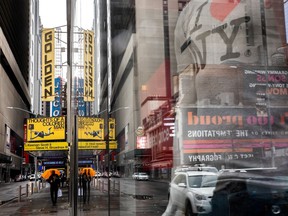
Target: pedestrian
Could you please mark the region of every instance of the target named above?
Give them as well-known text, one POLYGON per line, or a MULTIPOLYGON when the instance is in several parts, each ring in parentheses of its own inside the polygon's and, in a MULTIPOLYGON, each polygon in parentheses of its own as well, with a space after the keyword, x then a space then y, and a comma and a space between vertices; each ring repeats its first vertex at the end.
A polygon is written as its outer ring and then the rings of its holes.
POLYGON ((91 176, 90 170, 88 170, 87 179, 87 190, 88 194, 87 195, 87 200, 89 204, 90 198, 90 184, 92 179, 91 176))
POLYGON ((63 188, 64 187, 64 183, 65 183, 67 178, 66 177, 65 173, 62 173, 61 176, 60 181, 61 179, 61 187, 63 188))
POLYGON ((83 202, 85 205, 86 201, 87 199, 89 203, 90 189, 90 184, 89 177, 86 170, 85 170, 81 176, 81 181, 83 192, 83 202), (87 195, 87 190, 89 186, 89 191, 87 195))
POLYGON ((50 185, 50 193, 51 199, 53 206, 55 206, 57 202, 58 188, 59 190, 60 185, 60 181, 59 177, 55 172, 53 169, 51 172, 51 174, 47 181, 50 185))

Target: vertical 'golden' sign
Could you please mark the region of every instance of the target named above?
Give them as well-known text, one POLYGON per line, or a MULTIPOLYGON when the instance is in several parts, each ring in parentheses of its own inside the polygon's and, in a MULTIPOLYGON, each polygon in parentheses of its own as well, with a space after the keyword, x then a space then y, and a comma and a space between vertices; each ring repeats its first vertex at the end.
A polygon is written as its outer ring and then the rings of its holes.
POLYGON ((84 101, 94 101, 94 32, 87 30, 85 31, 84 32, 84 101))
POLYGON ((55 67, 54 42, 55 41, 54 36, 54 29, 43 29, 42 34, 42 101, 54 101, 55 94, 54 79, 55 67))

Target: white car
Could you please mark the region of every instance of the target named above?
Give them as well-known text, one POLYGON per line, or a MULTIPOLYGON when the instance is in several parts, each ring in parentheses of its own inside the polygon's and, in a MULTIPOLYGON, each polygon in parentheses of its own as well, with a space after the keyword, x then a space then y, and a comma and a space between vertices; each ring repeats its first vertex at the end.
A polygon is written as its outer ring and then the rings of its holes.
POLYGON ((218 175, 214 172, 198 171, 186 171, 184 172, 179 172, 175 173, 175 176, 170 184, 169 193, 168 191, 169 204, 171 209, 174 213, 178 210, 184 212, 185 216, 189 216, 201 214, 208 214, 212 212, 211 202, 213 191, 215 187, 218 175))
POLYGON ((132 179, 136 180, 139 174, 140 173, 136 172, 132 174, 132 179))
POLYGON ((142 172, 138 173, 138 176, 136 178, 136 180, 144 180, 148 181, 149 179, 149 175, 148 174, 144 172, 142 172))

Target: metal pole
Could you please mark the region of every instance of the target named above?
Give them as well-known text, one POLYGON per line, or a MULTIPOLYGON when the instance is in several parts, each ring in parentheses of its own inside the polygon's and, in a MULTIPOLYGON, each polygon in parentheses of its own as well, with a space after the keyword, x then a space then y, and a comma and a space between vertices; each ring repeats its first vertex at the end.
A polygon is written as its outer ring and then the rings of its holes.
POLYGON ((107 141, 108 161, 108 216, 110 216, 110 176, 109 178, 110 170, 110 153, 109 134, 109 128, 110 110, 110 106, 111 100, 110 102, 112 91, 112 48, 111 41, 112 43, 111 34, 111 4, 110 0, 107 0, 107 65, 107 92, 107 141))
POLYGON ((37 193, 38 192, 37 181, 37 156, 34 157, 35 169, 35 173, 34 171, 35 178, 34 185, 35 183, 34 188, 34 192, 37 193))
POLYGON ((97 181, 98 181, 99 167, 99 156, 97 153, 96 158, 97 162, 96 160, 97 171, 97 181))

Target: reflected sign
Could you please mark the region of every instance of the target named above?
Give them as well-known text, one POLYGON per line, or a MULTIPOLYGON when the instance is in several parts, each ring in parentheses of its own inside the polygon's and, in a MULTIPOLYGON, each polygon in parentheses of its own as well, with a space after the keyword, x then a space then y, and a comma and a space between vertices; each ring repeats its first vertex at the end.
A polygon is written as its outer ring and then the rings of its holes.
MULTIPOLYGON (((105 150, 106 148, 106 142, 104 141, 92 142, 94 141, 90 142, 89 141, 87 142, 78 142, 78 149, 81 150, 105 150)), ((110 141, 109 144, 109 148, 112 150, 117 149, 117 142, 115 141, 110 141)))
POLYGON ((78 120, 78 139, 81 140, 97 140, 101 141, 104 140, 104 119, 100 118, 90 117, 79 117, 78 120))

